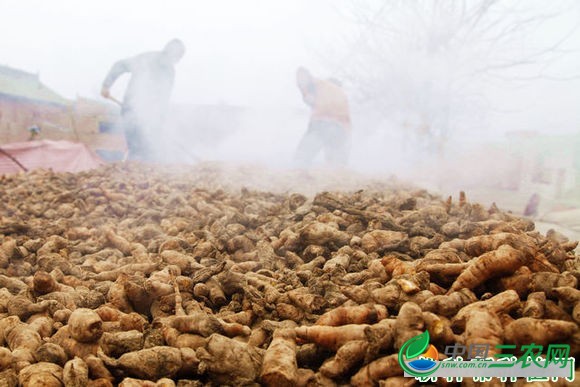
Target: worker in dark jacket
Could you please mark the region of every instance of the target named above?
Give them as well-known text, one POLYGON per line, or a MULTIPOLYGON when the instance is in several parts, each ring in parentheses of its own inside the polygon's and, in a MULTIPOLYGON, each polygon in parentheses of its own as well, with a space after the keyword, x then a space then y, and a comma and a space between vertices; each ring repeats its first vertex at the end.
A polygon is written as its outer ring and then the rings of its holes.
POLYGON ((300 142, 295 155, 296 162, 303 167, 309 166, 320 152, 324 151, 326 161, 330 164, 336 166, 343 166, 347 164, 349 153, 351 124, 348 100, 344 91, 338 81, 332 79, 324 80, 314 78, 306 68, 300 67, 297 71, 297 85, 306 104, 312 108, 308 128, 300 142))
POLYGON ((185 46, 180 40, 174 39, 169 42, 162 51, 149 52, 116 62, 110 70, 103 83, 101 92, 102 96, 117 101, 110 95, 110 89, 116 80, 124 73, 130 73, 131 77, 121 105, 122 124, 125 134, 128 150, 128 159, 147 160, 152 160, 156 158, 154 143, 154 138, 159 138, 155 132, 162 130, 164 116, 168 106, 174 82, 175 72, 174 66, 183 56, 185 52, 185 46))

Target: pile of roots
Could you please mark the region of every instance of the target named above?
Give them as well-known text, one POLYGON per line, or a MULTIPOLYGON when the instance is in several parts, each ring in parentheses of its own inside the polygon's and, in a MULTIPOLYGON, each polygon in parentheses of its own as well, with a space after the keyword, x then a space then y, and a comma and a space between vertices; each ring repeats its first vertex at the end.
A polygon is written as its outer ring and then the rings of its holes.
MULTIPOLYGON (((577 243, 554 231, 541 236, 530 221, 467 201, 465 195, 444 199, 422 190, 374 183, 359 191, 326 191, 311 195, 281 190, 265 191, 232 183, 214 164, 169 174, 164 168, 134 164, 117 164, 78 174, 59 174, 41 170, 0 178, 0 386, 177 386, 225 385, 316 386, 353 385, 409 386, 419 382, 404 376, 396 356, 404 342, 428 330, 431 342, 442 355, 447 346, 489 344, 489 357, 497 353, 499 344, 570 344, 572 357, 580 354, 580 320, 579 261, 574 251, 577 243)), ((234 182, 252 181, 252 170, 238 171, 234 182)), ((261 178, 275 182, 297 177, 279 173, 261 178)), ((457 385, 477 385, 467 378, 457 385)), ((313 176, 302 176, 305 185, 313 176)), ((507 385, 526 385, 523 380, 507 385)))

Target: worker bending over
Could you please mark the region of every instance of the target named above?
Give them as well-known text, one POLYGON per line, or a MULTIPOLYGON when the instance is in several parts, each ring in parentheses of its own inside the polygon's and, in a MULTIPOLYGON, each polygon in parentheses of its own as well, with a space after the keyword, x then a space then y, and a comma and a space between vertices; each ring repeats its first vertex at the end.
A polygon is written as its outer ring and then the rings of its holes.
POLYGON ((324 80, 314 78, 307 69, 300 67, 297 71, 297 85, 306 104, 311 107, 311 114, 308 128, 298 146, 295 156, 295 160, 299 166, 304 167, 310 166, 318 154, 323 150, 325 155, 325 160, 330 164, 336 166, 343 166, 347 164, 349 155, 351 122, 347 97, 338 81, 330 79, 324 80))
POLYGON ((156 143, 164 136, 158 132, 162 129, 165 114, 167 110, 174 82, 175 74, 174 66, 183 56, 185 52, 185 46, 180 40, 175 39, 169 42, 162 51, 147 52, 115 63, 104 80, 101 93, 103 97, 116 101, 110 94, 110 89, 116 80, 124 73, 130 73, 131 77, 121 105, 122 126, 124 131, 128 149, 128 158, 135 160, 154 160, 160 156, 156 151, 156 143))

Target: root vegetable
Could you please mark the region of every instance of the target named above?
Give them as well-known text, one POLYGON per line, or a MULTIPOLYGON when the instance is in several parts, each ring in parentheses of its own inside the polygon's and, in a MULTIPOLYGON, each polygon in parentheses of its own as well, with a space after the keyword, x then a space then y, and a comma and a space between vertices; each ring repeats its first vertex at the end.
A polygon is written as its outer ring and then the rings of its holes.
POLYGON ((355 340, 346 343, 339 348, 334 357, 324 362, 320 368, 320 372, 324 375, 333 379, 344 376, 352 370, 356 366, 363 362, 369 346, 368 342, 364 340, 355 340))
POLYGON ((3 386, 10 387, 18 387, 18 376, 15 370, 13 369, 8 369, 1 372, 0 373, 0 382, 1 382, 3 386))
MULTIPOLYGON (((451 344, 554 343, 570 344, 573 357, 580 353, 579 261, 573 250, 578 244, 551 230, 545 236, 533 229, 533 223, 502 211, 494 205, 489 210, 460 196, 459 204, 397 183, 352 181, 350 173, 324 171, 325 179, 341 181, 344 193, 317 193, 312 200, 301 194, 287 194, 296 172, 278 171, 267 176, 273 193, 255 180, 261 171, 240 167, 225 174, 223 167, 203 162, 182 172, 171 167, 134 162, 109 164, 92 171, 64 174, 41 170, 1 177, 3 210, 0 228, 0 384, 15 385, 33 369, 50 362, 58 377, 48 371, 48 383, 87 386, 139 385, 174 386, 278 384, 297 385, 396 385, 415 381, 403 378, 395 355, 404 341, 426 330, 440 353, 451 344)), ((308 190, 320 188, 316 170, 309 173, 308 190)))
POLYGON ((0 274, 0 287, 8 289, 9 292, 14 294, 22 292, 28 290, 28 285, 23 282, 17 278, 13 278, 2 274, 0 274))
POLYGON ((291 320, 296 322, 300 322, 304 320, 306 313, 302 309, 298 308, 293 305, 285 303, 278 303, 276 306, 276 311, 279 318, 283 320, 291 320))
POLYGON ((55 302, 46 300, 36 303, 32 301, 28 298, 22 295, 19 295, 14 297, 10 298, 6 306, 9 314, 14 316, 18 316, 22 320, 28 319, 31 315, 46 312, 55 302))
POLYGON ((0 371, 2 371, 8 368, 11 368, 13 364, 14 360, 12 353, 9 349, 4 347, 0 347, 0 371))
POLYGON ((546 258, 546 256, 541 253, 536 253, 532 262, 528 265, 532 272, 545 272, 560 273, 560 270, 546 258))
POLYGON ((189 275, 198 270, 199 270, 205 267, 198 263, 192 256, 185 254, 172 250, 166 250, 161 253, 161 259, 168 264, 177 266, 184 275, 189 275))
POLYGON ((545 293, 541 292, 535 292, 530 294, 529 293, 527 300, 524 305, 522 312, 522 316, 527 317, 536 318, 536 319, 544 317, 545 309, 546 297, 545 293))
POLYGON ((332 272, 332 271, 337 269, 338 268, 346 269, 349 265, 351 261, 351 257, 347 254, 341 253, 337 253, 334 257, 326 261, 326 262, 323 267, 323 270, 327 272, 332 272))
POLYGON ((159 263, 155 262, 145 262, 141 263, 133 263, 122 266, 112 270, 106 271, 101 272, 97 274, 92 274, 90 273, 86 275, 90 279, 98 281, 111 281, 116 279, 122 274, 127 274, 142 273, 148 275, 155 271, 159 267, 159 263))
POLYGON ((560 287, 553 289, 553 292, 559 300, 569 305, 574 305, 580 301, 580 290, 569 286, 563 286, 565 287, 560 287))
POLYGON ((331 244, 337 247, 349 244, 350 239, 350 235, 335 228, 327 224, 319 222, 312 222, 300 230, 300 240, 305 245, 316 245, 323 246, 327 244, 331 244))
POLYGON ((244 310, 237 313, 229 314, 222 316, 222 320, 229 323, 236 323, 247 326, 251 326, 255 318, 255 313, 251 310, 244 310))
POLYGON ((393 309, 398 310, 402 304, 408 301, 412 301, 421 304, 427 299, 434 295, 426 289, 430 286, 428 273, 423 272, 408 276, 400 276, 391 280, 385 285, 372 290, 371 293, 372 298, 377 302, 393 309))
POLYGON ((119 385, 119 387, 156 387, 157 385, 155 382, 137 379, 131 378, 124 378, 122 382, 119 385))
POLYGON ((26 322, 30 328, 36 331, 40 336, 43 339, 50 337, 54 331, 53 326, 54 328, 54 321, 50 317, 43 315, 32 315, 26 322))
POLYGON ((138 313, 145 314, 149 313, 152 304, 155 300, 150 293, 147 292, 146 287, 146 283, 144 277, 140 275, 129 276, 123 276, 122 282, 126 297, 134 311, 138 313))
POLYGON ((447 295, 437 295, 426 300, 421 306, 424 311, 428 311, 440 314, 440 315, 449 317, 455 315, 463 307, 478 300, 471 290, 465 288, 447 295))
POLYGON ((317 325, 308 327, 304 326, 296 328, 296 333, 297 337, 306 341, 315 343, 325 348, 331 349, 336 351, 343 345, 348 342, 354 340, 365 340, 365 328, 371 326, 367 324, 347 324, 349 325, 337 326, 338 327, 317 325))
POLYGON ((375 252, 381 253, 387 250, 393 250, 399 247, 401 243, 406 240, 406 234, 397 231, 379 230, 374 230, 362 236, 361 246, 366 253, 375 252))
POLYGON ((11 316, 0 320, 0 342, 8 346, 12 352, 16 366, 19 369, 28 365, 34 362, 34 353, 42 345, 42 340, 37 332, 26 324, 21 322, 17 316, 11 316))
POLYGON ((43 343, 34 353, 34 357, 37 362, 47 362, 56 364, 64 367, 64 366, 68 359, 68 357, 64 349, 60 346, 54 343, 43 343))
POLYGON ((128 299, 123 282, 124 280, 122 274, 110 287, 107 294, 107 299, 110 304, 117 309, 125 313, 130 313, 134 311, 128 299))
POLYGON ((160 346, 127 353, 116 360, 109 357, 102 352, 98 355, 104 362, 108 366, 122 370, 128 374, 140 378, 148 380, 157 380, 164 377, 172 378, 180 372, 197 374, 197 369, 199 362, 193 350, 189 348, 182 348, 180 349, 160 346))
POLYGON ((84 387, 87 385, 89 378, 89 369, 86 363, 81 359, 75 356, 75 358, 67 362, 64 367, 63 372, 63 382, 66 387, 84 387))
POLYGON ((133 250, 133 245, 128 241, 124 238, 115 233, 115 232, 112 228, 108 227, 103 230, 105 236, 107 240, 111 245, 119 250, 126 255, 131 255, 131 251, 133 250))
POLYGON ((199 371, 208 375, 211 380, 215 383, 222 384, 239 385, 251 383, 259 376, 262 362, 262 354, 256 349, 248 345, 218 334, 212 334, 208 339, 206 345, 196 350, 196 355, 200 362, 199 367, 199 371))
POLYGON ((272 341, 265 353, 263 359, 262 370, 260 375, 260 379, 266 386, 292 386, 296 385, 298 370, 296 356, 296 333, 292 330, 287 329, 283 330, 275 330, 272 341))
POLYGON ((521 304, 517 292, 510 290, 498 294, 484 301, 478 301, 470 304, 462 308, 452 319, 452 324, 453 326, 463 330, 465 328, 466 320, 471 312, 478 309, 485 310, 498 315, 512 311, 517 308, 519 308, 521 304))
MULTIPOLYGON (((118 385, 121 387, 175 387, 176 385, 174 381, 170 379, 166 378, 162 378, 156 382, 138 379, 130 378, 124 378, 122 382, 118 385)), ((180 386, 187 386, 190 384, 179 383, 180 386)))
POLYGON ((175 387, 175 382, 170 379, 166 378, 161 378, 163 379, 159 379, 156 384, 157 386, 158 387, 175 387))
POLYGON ((379 386, 382 387, 411 387, 415 385, 416 384, 416 380, 405 377, 399 376, 392 376, 394 377, 389 377, 383 380, 379 381, 379 386))
POLYGON ((488 357, 493 357, 498 351, 495 346, 503 344, 503 328, 500 320, 495 313, 480 309, 474 310, 466 316, 466 325, 464 335, 464 339, 465 345, 469 347, 475 345, 488 345, 489 351, 488 357))
POLYGON ((465 269, 469 267, 469 263, 465 263, 440 263, 426 264, 416 267, 417 272, 424 271, 429 273, 431 279, 434 281, 445 285, 449 282, 454 278, 456 278, 463 273, 465 269))
POLYGON ((326 358, 330 357, 334 352, 313 343, 308 343, 300 345, 297 349, 297 362, 299 367, 314 369, 318 369, 326 358))
POLYGON ((205 345, 206 343, 206 338, 200 335, 184 333, 181 333, 176 329, 165 326, 161 328, 164 340, 167 345, 177 348, 187 348, 196 349, 205 345))
POLYGON ((84 359, 89 369, 89 376, 96 381, 100 381, 99 384, 104 386, 111 385, 114 378, 111 373, 106 367, 102 359, 94 355, 87 355, 84 359))
POLYGON ((575 320, 561 307, 555 302, 547 299, 545 303, 545 307, 544 314, 543 318, 548 319, 560 320, 565 321, 569 321, 571 322, 575 320))
POLYGON ((366 305, 347 307, 339 307, 325 313, 317 320, 315 324, 318 325, 337 326, 351 324, 372 324, 388 317, 388 313, 385 307, 381 305, 366 304, 366 305))
POLYGON ((93 380, 89 380, 87 387, 114 387, 113 383, 107 379, 101 378, 100 378, 93 380))
POLYGON ((389 277, 385 269, 381 263, 381 260, 376 259, 369 262, 367 269, 360 271, 346 274, 342 279, 344 284, 360 284, 367 281, 371 280, 375 280, 381 283, 386 283, 389 277))
POLYGON ((98 341, 87 342, 87 343, 78 341, 73 338, 68 325, 61 328, 51 337, 49 342, 56 344, 63 348, 64 350, 71 359, 77 356, 83 359, 90 354, 95 355, 99 349, 99 345, 98 341))
POLYGON ((67 286, 57 283, 52 275, 44 271, 37 271, 33 277, 33 288, 35 292, 41 295, 54 292, 64 290, 69 291, 74 289, 71 287, 67 286))
POLYGON ((74 310, 81 301, 81 297, 80 294, 71 292, 65 292, 55 291, 38 297, 36 300, 48 302, 46 301, 54 302, 59 310, 64 309, 70 310, 70 311, 74 310))
POLYGON ((19 385, 23 387, 45 386, 48 387, 59 387, 63 386, 63 369, 59 366, 55 364, 42 362, 27 366, 20 371, 18 377, 19 385))
POLYGON ((570 287, 560 287, 554 289, 553 292, 560 301, 571 309, 572 309, 572 317, 575 322, 580 323, 580 290, 570 287))
POLYGON ((449 293, 465 288, 472 289, 488 280, 494 277, 513 273, 519 268, 529 263, 531 259, 530 255, 515 249, 509 245, 504 244, 500 246, 496 250, 483 254, 471 262, 469 267, 461 274, 449 289, 449 293))
POLYGON ((124 354, 124 353, 137 351, 143 349, 144 341, 143 333, 135 330, 131 330, 127 331, 111 333, 105 332, 100 339, 100 345, 104 352, 109 356, 117 358, 124 354))
POLYGON ((413 337, 423 333, 424 323, 421 309, 417 304, 410 302, 405 302, 400 309, 395 324, 395 348, 398 349, 407 341, 413 337))
POLYGON ((212 304, 218 307, 225 305, 227 303, 227 299, 218 281, 214 278, 209 278, 205 283, 208 289, 208 297, 212 304))
POLYGON ((369 386, 378 384, 379 380, 395 376, 399 376, 403 374, 403 371, 400 366, 398 360, 398 354, 393 354, 391 355, 385 356, 373 361, 359 370, 350 380, 351 385, 356 386, 369 386))
POLYGON ((171 294, 173 292, 173 288, 172 283, 174 282, 174 278, 181 275, 181 271, 180 268, 174 265, 169 265, 161 270, 153 273, 144 282, 144 288, 146 293, 151 297, 160 297, 171 294))
POLYGON ((458 342, 457 337, 452 330, 450 321, 447 319, 430 312, 422 312, 422 318, 425 323, 425 328, 429 331, 430 339, 435 343, 446 345, 451 345, 458 342))
POLYGON ((519 346, 525 344, 534 343, 540 345, 545 346, 551 343, 560 343, 564 342, 571 336, 578 331, 578 326, 576 323, 557 320, 541 319, 536 319, 528 317, 523 317, 506 326, 505 331, 505 341, 519 346))
MULTIPOLYGON (((321 251, 317 251, 311 254, 318 254, 309 261, 308 262, 297 267, 297 271, 302 272, 300 271, 307 272, 312 272, 315 268, 322 267, 327 260, 322 256, 325 252, 325 250, 321 251)), ((308 256, 309 248, 314 247, 313 245, 311 245, 305 249, 303 254, 308 256)), ((315 246, 317 247, 323 248, 319 246, 315 246)))
POLYGON ((287 292, 287 295, 291 302, 301 309, 309 313, 312 313, 320 310, 324 306, 325 302, 324 298, 318 295, 310 293, 307 288, 299 288, 287 292))
POLYGON ((501 245, 508 245, 512 247, 516 247, 522 243, 522 237, 512 233, 503 232, 490 235, 486 235, 476 236, 465 240, 459 239, 455 239, 449 242, 442 243, 439 248, 453 248, 457 250, 466 252, 469 256, 480 256, 485 253, 498 249, 501 245))
POLYGON ((189 333, 198 334, 207 337, 215 333, 222 333, 230 336, 247 335, 250 333, 248 328, 236 323, 227 323, 219 319, 212 315, 207 314, 203 312, 197 312, 192 314, 179 316, 173 316, 160 320, 161 324, 174 328, 183 333, 189 333))
POLYGON ((431 282, 428 289, 432 294, 436 296, 439 295, 445 295, 447 291, 448 290, 444 288, 432 282, 431 282))
POLYGON ((99 340, 103 333, 103 322, 98 314, 92 310, 84 308, 80 308, 73 311, 68 321, 69 330, 72 338, 81 343, 90 343, 99 340))
POLYGON ((553 297, 553 289, 560 287, 569 287, 576 288, 578 285, 578 279, 572 274, 567 272, 561 273, 541 272, 539 273, 534 273, 531 278, 530 289, 533 292, 544 292, 547 297, 553 297))
POLYGON ((368 345, 368 349, 365 358, 365 363, 367 363, 371 360, 375 359, 379 354, 385 351, 392 351, 394 348, 394 344, 396 336, 396 331, 397 319, 385 319, 365 329, 365 334, 368 345))
POLYGON ((532 272, 527 266, 523 266, 514 272, 514 274, 512 275, 499 278, 499 291, 511 290, 515 290, 521 298, 526 298, 530 291, 530 287, 532 279, 532 272))
POLYGON ((201 282, 205 282, 213 276, 220 273, 225 267, 226 261, 221 262, 214 265, 202 268, 196 271, 191 277, 191 283, 195 285, 196 284, 201 282))
POLYGON ((135 330, 143 332, 149 324, 146 319, 142 316, 134 312, 129 313, 125 313, 117 309, 112 308, 108 306, 102 306, 95 310, 103 322, 119 322, 119 328, 124 331, 135 330))
POLYGON ((122 314, 119 318, 119 325, 121 330, 125 331, 136 330, 140 332, 144 332, 147 326, 149 325, 146 319, 142 316, 138 314, 133 312, 128 314, 122 314))

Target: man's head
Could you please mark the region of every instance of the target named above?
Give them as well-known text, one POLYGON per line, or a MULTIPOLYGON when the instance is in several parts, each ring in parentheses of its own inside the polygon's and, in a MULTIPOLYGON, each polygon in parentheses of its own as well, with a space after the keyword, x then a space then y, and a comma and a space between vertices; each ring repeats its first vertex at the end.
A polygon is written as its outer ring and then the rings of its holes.
POLYGON ((164 53, 167 57, 172 63, 176 63, 182 58, 185 53, 185 45, 181 40, 177 39, 173 39, 167 43, 163 50, 164 53))

